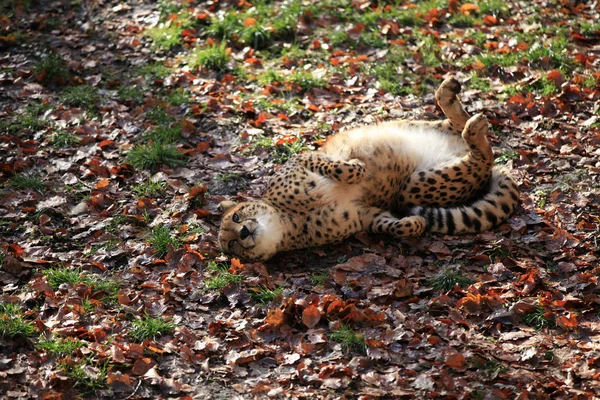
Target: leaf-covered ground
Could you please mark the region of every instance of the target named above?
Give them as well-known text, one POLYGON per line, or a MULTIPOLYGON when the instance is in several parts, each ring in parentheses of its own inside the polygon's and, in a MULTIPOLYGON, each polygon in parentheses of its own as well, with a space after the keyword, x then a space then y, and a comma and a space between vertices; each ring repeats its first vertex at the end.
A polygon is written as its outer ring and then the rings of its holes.
POLYGON ((2 398, 230 398, 234 397, 331 398, 589 399, 600 395, 600 300, 598 250, 600 231, 600 29, 598 3, 573 1, 378 1, 355 0, 63 1, 7 0, 0 3, 0 392, 2 398), (294 153, 313 150, 339 129, 399 117, 430 119, 441 117, 432 97, 436 87, 448 73, 463 81, 462 98, 469 112, 484 112, 491 122, 498 163, 509 164, 522 190, 520 211, 495 231, 469 236, 430 236, 403 241, 363 234, 336 245, 284 254, 266 263, 244 264, 221 254, 216 246, 219 201, 257 197, 270 173, 294 153))

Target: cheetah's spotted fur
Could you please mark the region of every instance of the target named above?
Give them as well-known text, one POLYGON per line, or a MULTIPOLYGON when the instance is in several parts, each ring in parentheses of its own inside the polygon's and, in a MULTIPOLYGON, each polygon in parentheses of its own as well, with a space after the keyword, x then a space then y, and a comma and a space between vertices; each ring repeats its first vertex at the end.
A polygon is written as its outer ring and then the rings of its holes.
POLYGON ((319 152, 302 154, 291 159, 277 171, 269 181, 264 198, 258 201, 240 203, 222 202, 224 213, 219 234, 220 245, 224 251, 248 259, 267 259, 280 251, 318 246, 343 239, 363 230, 404 237, 421 235, 425 231, 448 233, 475 232, 489 229, 505 219, 513 212, 518 202, 517 186, 506 169, 493 166, 493 153, 487 138, 488 122, 481 113, 470 118, 459 101, 460 83, 452 78, 447 78, 436 91, 436 99, 448 119, 437 121, 394 121, 347 131, 332 136, 319 152))

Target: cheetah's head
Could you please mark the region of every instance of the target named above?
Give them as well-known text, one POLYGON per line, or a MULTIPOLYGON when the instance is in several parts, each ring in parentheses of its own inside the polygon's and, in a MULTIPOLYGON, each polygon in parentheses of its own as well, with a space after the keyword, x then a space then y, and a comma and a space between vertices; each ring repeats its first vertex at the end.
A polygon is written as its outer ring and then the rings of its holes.
POLYGON ((221 249, 225 252, 246 259, 252 259, 265 260, 273 256, 277 251, 282 239, 282 228, 278 211, 270 205, 260 201, 236 203, 229 201, 222 201, 220 206, 224 213, 219 231, 218 238, 221 249))

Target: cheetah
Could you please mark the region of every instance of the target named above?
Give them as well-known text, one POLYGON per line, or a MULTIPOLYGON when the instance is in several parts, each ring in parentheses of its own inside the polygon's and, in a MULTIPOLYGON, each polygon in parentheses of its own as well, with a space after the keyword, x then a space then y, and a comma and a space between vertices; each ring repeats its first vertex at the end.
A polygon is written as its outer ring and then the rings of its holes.
POLYGON ((224 201, 219 205, 224 212, 218 236, 219 245, 223 251, 244 259, 265 260, 282 251, 313 247, 339 241, 361 231, 387 234, 400 238, 422 235, 425 231, 446 234, 472 233, 491 229, 511 215, 518 203, 519 191, 507 168, 494 166, 493 151, 487 139, 488 121, 482 113, 469 117, 458 97, 461 87, 455 78, 446 78, 436 92, 435 97, 446 118, 438 121, 392 121, 345 131, 330 137, 319 151, 296 155, 279 168, 269 180, 264 197, 259 200, 239 203, 224 201))

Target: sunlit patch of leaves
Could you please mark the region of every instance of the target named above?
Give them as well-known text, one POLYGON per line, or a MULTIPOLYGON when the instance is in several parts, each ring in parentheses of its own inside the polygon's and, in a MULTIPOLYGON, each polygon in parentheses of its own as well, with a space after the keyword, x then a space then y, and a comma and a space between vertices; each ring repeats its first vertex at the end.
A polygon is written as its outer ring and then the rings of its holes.
POLYGON ((179 248, 181 245, 181 241, 177 238, 172 236, 170 230, 167 226, 163 225, 159 225, 153 228, 151 237, 149 238, 149 242, 154 249, 157 256, 161 257, 167 254, 168 251, 171 247, 175 249, 179 248))
POLYGON ((100 100, 100 96, 97 91, 93 86, 87 85, 80 85, 65 88, 62 93, 61 97, 61 101, 66 104, 74 107, 89 108, 94 107, 100 100))
POLYGON ((0 337, 13 338, 21 336, 26 337, 30 337, 35 333, 36 329, 32 322, 26 320, 19 304, 13 303, 6 303, 4 304, 0 303, 0 337))
POLYGON ((189 59, 189 63, 190 67, 195 68, 201 67, 219 72, 226 71, 228 62, 231 58, 231 50, 227 48, 226 42, 222 42, 219 44, 215 44, 202 48, 201 46, 194 49, 189 59))
POLYGON ((365 353, 366 349, 366 344, 364 338, 357 332, 348 325, 344 324, 340 324, 339 328, 332 330, 329 334, 329 338, 334 341, 340 343, 344 352, 356 351, 360 353, 365 353))
POLYGON ((463 287, 468 285, 473 282, 467 277, 463 275, 459 272, 451 268, 444 268, 440 273, 429 280, 429 285, 431 285, 434 290, 439 291, 448 291, 453 289, 457 285, 463 287))
POLYGON ((129 332, 129 336, 136 342, 142 342, 147 339, 155 340, 157 338, 171 333, 175 330, 176 326, 174 323, 166 321, 161 318, 154 318, 146 315, 142 319, 134 321, 132 330, 129 332))
POLYGON ((542 305, 538 305, 533 312, 528 314, 523 317, 523 321, 528 325, 533 327, 537 330, 552 328, 556 326, 556 323, 551 313, 547 312, 547 311, 542 305))
POLYGON ((207 271, 211 272, 213 274, 204 281, 204 286, 206 290, 220 291, 224 288, 230 285, 235 284, 241 283, 244 279, 242 275, 234 274, 228 271, 228 268, 226 264, 218 263, 210 261, 207 267, 207 271))
POLYGON ((178 151, 172 144, 165 143, 159 141, 146 145, 137 145, 130 151, 126 158, 129 163, 139 170, 152 170, 159 166, 164 165, 172 167, 183 165, 185 164, 184 155, 178 151))
POLYGON ((44 350, 49 353, 56 356, 62 356, 73 355, 76 351, 76 350, 85 346, 85 342, 80 341, 76 339, 69 337, 63 337, 56 336, 49 338, 41 339, 35 346, 40 349, 44 350))
POLYGON ((52 145, 58 148, 69 147, 80 142, 80 138, 76 135, 62 129, 56 131, 52 138, 52 145))
POLYGON ((24 190, 29 189, 43 192, 46 186, 42 179, 41 179, 39 175, 32 174, 32 175, 23 174, 14 175, 9 184, 13 189, 24 190))

